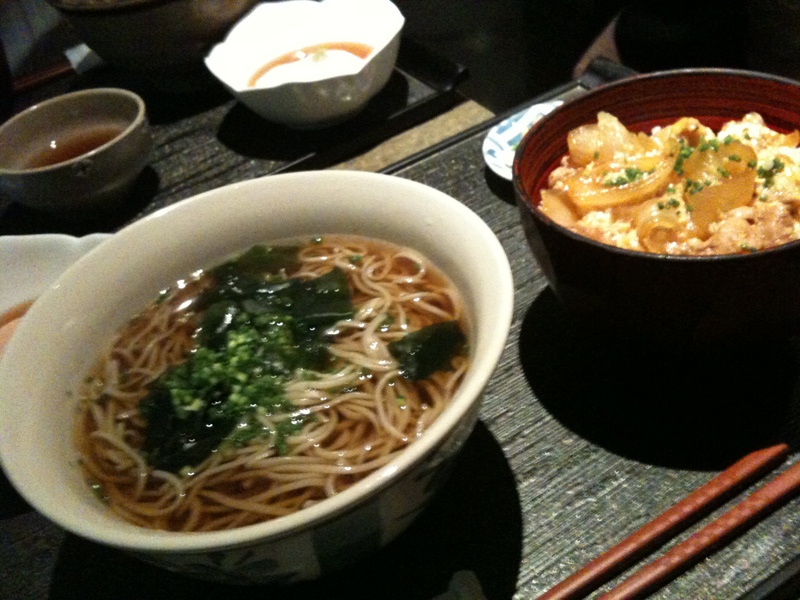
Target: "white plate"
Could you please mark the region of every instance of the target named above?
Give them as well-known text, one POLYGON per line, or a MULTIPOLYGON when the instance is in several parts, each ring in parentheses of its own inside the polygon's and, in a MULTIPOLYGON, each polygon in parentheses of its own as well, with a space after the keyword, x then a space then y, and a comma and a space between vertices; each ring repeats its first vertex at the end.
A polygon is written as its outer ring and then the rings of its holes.
POLYGON ((484 160, 491 170, 501 177, 508 180, 512 180, 512 166, 516 149, 523 137, 537 121, 563 103, 560 99, 547 102, 535 104, 515 114, 499 123, 490 130, 484 140, 483 147, 484 160))
POLYGON ((35 299, 57 279, 65 269, 101 242, 108 238, 111 234, 92 234, 81 238, 60 234, 45 234, 41 235, 0 236, 0 314, 23 302, 35 299))

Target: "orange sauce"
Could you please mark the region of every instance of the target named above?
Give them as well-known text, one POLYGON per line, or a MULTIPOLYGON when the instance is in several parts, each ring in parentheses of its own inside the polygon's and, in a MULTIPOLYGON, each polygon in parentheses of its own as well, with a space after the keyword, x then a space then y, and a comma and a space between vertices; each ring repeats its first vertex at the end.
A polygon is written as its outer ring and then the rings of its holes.
POLYGON ((372 52, 373 47, 363 43, 357 42, 326 42, 309 46, 283 54, 265 64, 256 71, 250 78, 248 82, 248 87, 254 87, 259 79, 265 75, 268 71, 278 66, 288 64, 302 60, 321 52, 335 50, 348 52, 359 58, 364 59, 372 52))
POLYGON ((34 301, 30 300, 19 304, 13 307, 4 313, 0 315, 0 358, 3 355, 5 348, 9 342, 20 320, 26 313, 34 301))

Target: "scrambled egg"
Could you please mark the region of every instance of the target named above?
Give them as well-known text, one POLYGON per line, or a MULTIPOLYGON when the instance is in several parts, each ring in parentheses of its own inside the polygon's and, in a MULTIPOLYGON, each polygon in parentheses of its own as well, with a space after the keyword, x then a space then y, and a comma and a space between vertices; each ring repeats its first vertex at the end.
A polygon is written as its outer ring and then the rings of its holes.
POLYGON ((667 126, 653 129, 650 135, 628 131, 612 114, 598 113, 598 122, 574 129, 568 136, 569 153, 550 175, 549 188, 542 191, 541 210, 560 224, 597 241, 627 249, 681 255, 698 255, 744 253, 766 249, 800 238, 800 132, 782 133, 769 128, 758 113, 749 113, 740 120, 725 123, 717 133, 693 118, 684 117, 667 126))

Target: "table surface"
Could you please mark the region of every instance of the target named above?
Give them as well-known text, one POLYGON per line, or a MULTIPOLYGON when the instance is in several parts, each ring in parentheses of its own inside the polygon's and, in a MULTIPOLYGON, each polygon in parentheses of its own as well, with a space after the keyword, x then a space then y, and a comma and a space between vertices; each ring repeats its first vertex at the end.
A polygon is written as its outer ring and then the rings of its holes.
MULTIPOLYGON (((409 530, 369 560, 323 580, 287 587, 240 587, 203 583, 177 576, 64 532, 27 507, 0 477, 0 597, 18 599, 227 597, 235 593, 237 598, 430 599, 444 592, 452 576, 461 570, 474 573, 489 600, 534 598, 677 501, 750 450, 783 440, 795 447, 798 436, 800 345, 795 339, 750 356, 708 364, 686 364, 677 356, 648 354, 592 337, 563 312, 526 245, 510 183, 495 176, 484 164, 480 147, 488 129, 502 118, 477 111, 469 114, 486 120, 383 169, 389 174, 418 181, 452 195, 480 215, 497 235, 509 257, 515 281, 515 313, 507 347, 486 392, 480 419, 443 489, 409 530)), ((661 599, 734 599, 797 555, 800 544, 800 501, 793 500, 652 596, 661 599)), ((166 164, 184 129, 215 110, 215 118, 228 118, 238 107, 225 104, 175 119, 162 131, 152 166, 159 174, 155 192, 145 208, 182 199, 199 185, 208 188, 259 175, 257 161, 242 160, 234 170, 216 169, 226 161, 214 155, 170 166, 166 164)), ((570 84, 546 97, 581 92, 570 84)), ((799 459, 794 451, 782 469, 799 459)), ((12 226, 24 222, 12 213, 12 226)), ((39 223, 33 234, 53 223, 39 223)))

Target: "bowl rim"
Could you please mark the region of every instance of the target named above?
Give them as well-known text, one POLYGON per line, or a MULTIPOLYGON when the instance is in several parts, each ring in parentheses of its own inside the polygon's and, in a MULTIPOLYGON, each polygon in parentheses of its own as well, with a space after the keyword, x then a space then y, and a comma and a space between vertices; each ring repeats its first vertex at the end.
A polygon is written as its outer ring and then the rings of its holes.
MULTIPOLYGON (((257 189, 267 181, 283 181, 300 185, 312 182, 318 186, 343 185, 371 187, 390 181, 410 194, 424 192, 426 204, 445 208, 454 218, 467 223, 471 232, 479 236, 486 248, 487 262, 494 266, 496 309, 492 317, 495 327, 485 343, 485 353, 472 366, 469 377, 462 383, 451 404, 431 425, 425 433, 388 464, 335 496, 303 510, 272 520, 224 531, 204 532, 169 532, 131 526, 120 519, 120 529, 96 528, 78 515, 62 515, 48 503, 43 507, 38 498, 27 496, 24 486, 17 486, 18 472, 6 468, 8 478, 26 499, 52 521, 77 535, 114 547, 153 553, 195 552, 231 548, 258 542, 274 541, 295 535, 356 509, 419 465, 447 440, 448 435, 482 400, 482 393, 504 351, 513 315, 514 287, 510 264, 499 240, 484 220, 460 201, 425 184, 391 175, 359 171, 335 170, 277 174, 232 184, 207 191, 156 211, 129 225, 99 244, 66 270, 33 305, 12 339, 0 364, 0 389, 13 380, 13 367, 24 359, 19 340, 25 338, 32 318, 43 319, 37 314, 43 312, 41 300, 57 289, 75 273, 101 259, 103 253, 127 246, 142 230, 192 213, 198 208, 225 204, 230 195, 249 188, 257 189)), ((10 442, 0 435, 0 458, 9 458, 15 452, 10 442)))
POLYGON ((601 85, 565 102, 544 116, 531 127, 520 142, 515 153, 512 169, 512 180, 516 202, 519 208, 541 225, 554 230, 578 243, 594 247, 599 250, 629 258, 652 261, 677 263, 684 262, 733 262, 753 259, 760 256, 769 256, 793 249, 800 244, 800 239, 747 254, 683 255, 674 255, 633 250, 606 244, 576 233, 547 217, 535 206, 522 186, 519 171, 521 161, 527 147, 537 135, 539 130, 547 126, 549 122, 573 107, 592 100, 618 88, 624 88, 642 81, 648 81, 683 76, 740 77, 747 80, 767 80, 787 85, 800 90, 800 82, 784 76, 744 69, 722 68, 682 68, 642 73, 637 73, 625 78, 601 85))
POLYGON ((145 123, 147 117, 146 104, 142 97, 132 91, 126 89, 113 87, 102 87, 75 91, 62 94, 39 102, 24 109, 0 125, 0 140, 6 130, 41 111, 46 110, 59 104, 72 103, 86 97, 119 97, 132 101, 136 107, 136 113, 133 118, 115 137, 88 151, 63 161, 35 168, 11 168, 0 166, 0 175, 24 176, 54 171, 71 166, 95 155, 115 145, 145 123))

